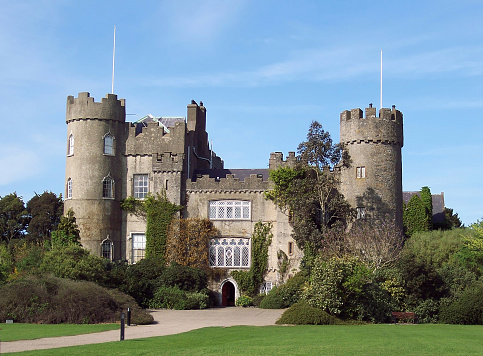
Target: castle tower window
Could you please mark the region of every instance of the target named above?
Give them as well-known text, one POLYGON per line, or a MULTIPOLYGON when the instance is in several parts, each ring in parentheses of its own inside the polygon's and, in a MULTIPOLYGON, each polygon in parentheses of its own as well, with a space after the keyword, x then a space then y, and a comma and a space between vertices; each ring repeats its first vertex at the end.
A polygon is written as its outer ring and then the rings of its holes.
POLYGON ((365 219, 365 207, 358 207, 356 208, 357 212, 357 219, 365 219))
POLYGON ((356 178, 361 179, 359 178, 364 178, 366 177, 365 170, 365 166, 360 166, 362 167, 357 167, 356 170, 356 178))
POLYGON ((209 201, 209 218, 212 220, 250 220, 250 201, 240 201, 221 200, 217 201, 209 201))
POLYGON ((71 199, 72 197, 72 191, 73 187, 72 180, 71 178, 68 178, 67 182, 66 197, 67 199, 71 199))
POLYGON ((142 259, 144 258, 145 254, 146 238, 144 233, 134 233, 131 235, 132 239, 132 263, 134 263, 138 262, 142 259))
POLYGON ((111 239, 107 238, 101 244, 101 255, 102 257, 107 259, 112 260, 112 256, 113 244, 110 240, 111 239))
POLYGON ((288 254, 291 255, 293 254, 293 242, 288 242, 288 254))
POLYGON ((214 238, 210 240, 209 255, 209 262, 211 267, 243 268, 248 268, 250 265, 249 255, 250 257, 250 240, 245 238, 214 238))
POLYGON ((103 179, 103 198, 113 199, 114 197, 114 180, 110 177, 108 176, 103 179))
POLYGON ((74 155, 74 138, 73 134, 70 134, 68 140, 68 151, 67 155, 70 156, 74 155))
POLYGON ((144 199, 148 193, 149 189, 148 188, 148 175, 146 174, 137 174, 139 175, 134 175, 134 187, 133 185, 134 194, 133 194, 135 198, 144 199))
POLYGON ((107 155, 114 155, 114 136, 111 134, 109 133, 104 136, 104 154, 107 155))

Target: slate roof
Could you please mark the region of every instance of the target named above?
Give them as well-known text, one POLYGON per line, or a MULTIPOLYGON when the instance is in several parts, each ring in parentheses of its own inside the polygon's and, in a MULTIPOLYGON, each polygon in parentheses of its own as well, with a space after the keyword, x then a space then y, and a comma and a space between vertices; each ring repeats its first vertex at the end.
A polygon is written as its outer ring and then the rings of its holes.
POLYGON ((226 178, 226 174, 233 174, 235 178, 237 178, 241 181, 245 181, 245 178, 249 178, 251 174, 261 175, 264 181, 268 181, 269 175, 269 169, 205 169, 203 170, 195 170, 194 174, 191 181, 196 181, 199 175, 201 177, 202 176, 207 175, 211 178, 215 178, 217 181, 221 178, 226 178))
POLYGON ((152 122, 157 122, 159 126, 160 126, 164 127, 165 131, 165 132, 169 133, 169 128, 170 128, 174 127, 177 122, 184 122, 186 118, 182 117, 156 117, 150 114, 149 114, 132 123, 136 125, 136 134, 140 133, 142 131, 142 127, 147 125, 147 123, 152 122))
MULTIPOLYGON (((432 218, 433 223, 443 223, 445 220, 445 214, 444 195, 444 191, 439 194, 432 194, 433 215, 432 218)), ((412 191, 410 192, 403 192, 403 200, 406 205, 414 194, 418 194, 416 195, 420 196, 420 191, 412 191)))

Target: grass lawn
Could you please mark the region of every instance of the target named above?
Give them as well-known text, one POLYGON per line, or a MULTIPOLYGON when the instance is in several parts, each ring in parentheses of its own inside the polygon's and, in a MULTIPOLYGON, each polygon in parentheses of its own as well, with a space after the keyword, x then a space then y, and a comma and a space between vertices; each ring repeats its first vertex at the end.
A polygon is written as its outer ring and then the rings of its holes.
POLYGON ((29 354, 62 355, 146 355, 166 354, 173 355, 224 355, 228 354, 249 355, 276 355, 280 354, 301 355, 319 354, 344 355, 483 355, 483 326, 437 325, 389 325, 372 325, 298 326, 275 326, 261 327, 241 326, 225 328, 213 327, 196 330, 181 334, 161 337, 122 341, 57 349, 30 351, 29 354))
POLYGON ((20 323, 8 324, 0 324, 0 341, 3 342, 21 340, 28 340, 48 337, 65 336, 83 334, 103 331, 115 329, 120 329, 120 324, 96 324, 92 325, 86 324, 24 324, 20 323))

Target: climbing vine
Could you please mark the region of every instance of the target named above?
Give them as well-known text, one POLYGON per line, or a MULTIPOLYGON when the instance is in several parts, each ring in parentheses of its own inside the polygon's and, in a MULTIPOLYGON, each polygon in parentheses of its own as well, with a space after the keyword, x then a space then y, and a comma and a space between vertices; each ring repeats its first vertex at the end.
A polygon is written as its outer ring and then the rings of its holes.
POLYGON ((264 277, 268 267, 268 247, 270 246, 273 236, 271 232, 272 226, 272 222, 264 223, 260 221, 255 224, 252 239, 251 266, 249 271, 232 271, 231 274, 244 294, 251 296, 255 296, 264 280, 264 277))
POLYGON ((121 208, 135 215, 144 217, 147 223, 146 232, 146 244, 145 257, 159 257, 164 260, 166 256, 166 243, 168 227, 176 213, 182 209, 182 207, 169 202, 165 194, 149 195, 143 200, 136 199, 132 197, 127 198, 121 202, 121 208))
POLYGON ((209 259, 208 255, 210 238, 216 236, 217 231, 210 220, 206 219, 191 218, 189 219, 174 219, 169 226, 167 235, 166 250, 166 259, 168 263, 176 263, 182 265, 200 268, 205 270, 209 270, 209 259))

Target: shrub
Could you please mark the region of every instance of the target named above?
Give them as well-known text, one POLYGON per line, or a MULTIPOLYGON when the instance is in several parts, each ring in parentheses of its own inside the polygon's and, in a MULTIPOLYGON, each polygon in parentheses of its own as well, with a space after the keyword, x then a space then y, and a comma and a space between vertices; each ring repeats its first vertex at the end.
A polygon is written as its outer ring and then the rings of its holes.
POLYGON ((461 293, 460 297, 456 299, 452 302, 446 305, 442 305, 439 317, 441 323, 454 324, 481 325, 483 324, 483 298, 481 298, 483 291, 483 283, 480 282, 468 288, 461 293))
POLYGON ((184 291, 177 286, 161 286, 155 291, 154 296, 149 303, 149 308, 160 308, 180 310, 195 309, 204 309, 208 307, 209 302, 209 298, 208 294, 199 292, 191 293, 184 291))
POLYGON ((193 267, 185 266, 174 263, 164 269, 156 281, 156 286, 175 286, 182 290, 189 292, 197 292, 206 288, 207 284, 207 274, 203 270, 193 267))
POLYGON ((282 294, 277 292, 280 287, 274 287, 263 299, 260 304, 260 308, 267 309, 283 309, 285 304, 283 299, 282 298, 282 294))
POLYGON ((140 309, 132 298, 117 291, 110 291, 91 282, 82 281, 80 282, 48 276, 38 278, 19 279, 0 287, 0 320, 12 319, 17 322, 30 323, 96 323, 115 322, 119 320, 120 313, 130 307, 133 311, 135 323, 151 323, 154 318, 140 309))
POLYGON ((251 305, 252 305, 253 301, 249 296, 240 296, 236 301, 236 306, 247 307, 251 305))
POLYGON ((432 299, 427 299, 420 302, 416 307, 414 311, 418 317, 420 323, 434 323, 438 322, 439 317, 438 316, 440 305, 440 301, 432 299))
POLYGON ((259 294, 254 297, 253 296, 252 302, 254 306, 259 307, 264 298, 265 298, 266 294, 259 294))
POLYGON ((276 322, 276 324, 288 324, 303 325, 307 324, 318 325, 328 325, 341 324, 342 322, 338 319, 322 310, 311 306, 305 301, 302 301, 293 305, 283 313, 281 317, 276 322))
POLYGON ((275 288, 273 288, 259 304, 260 307, 266 309, 282 309, 287 308, 296 303, 300 300, 302 293, 302 289, 304 285, 307 281, 307 278, 304 273, 298 273, 287 281, 286 283, 275 288))

